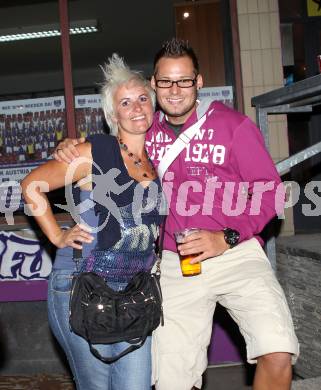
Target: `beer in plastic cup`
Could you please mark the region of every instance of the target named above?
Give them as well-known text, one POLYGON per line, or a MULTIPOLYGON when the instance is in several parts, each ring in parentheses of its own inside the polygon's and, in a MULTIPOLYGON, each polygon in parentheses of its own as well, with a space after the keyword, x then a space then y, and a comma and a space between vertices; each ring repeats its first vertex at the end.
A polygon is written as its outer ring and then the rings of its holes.
MULTIPOLYGON (((199 262, 194 264, 190 264, 190 261, 194 258, 198 256, 198 254, 194 254, 184 255, 179 254, 181 270, 183 276, 192 276, 199 275, 201 272, 201 263, 199 262)), ((182 230, 174 233, 176 241, 177 245, 178 244, 182 243, 183 239, 188 236, 199 231, 201 229, 195 228, 186 228, 182 230)))

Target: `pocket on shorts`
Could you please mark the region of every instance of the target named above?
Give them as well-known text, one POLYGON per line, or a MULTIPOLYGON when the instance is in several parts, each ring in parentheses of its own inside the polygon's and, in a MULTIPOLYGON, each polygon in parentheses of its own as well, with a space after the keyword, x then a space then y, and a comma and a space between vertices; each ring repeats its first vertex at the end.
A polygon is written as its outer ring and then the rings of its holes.
POLYGON ((73 276, 69 274, 54 274, 52 279, 52 283, 51 285, 52 289, 54 292, 63 293, 70 293, 71 289, 73 276))

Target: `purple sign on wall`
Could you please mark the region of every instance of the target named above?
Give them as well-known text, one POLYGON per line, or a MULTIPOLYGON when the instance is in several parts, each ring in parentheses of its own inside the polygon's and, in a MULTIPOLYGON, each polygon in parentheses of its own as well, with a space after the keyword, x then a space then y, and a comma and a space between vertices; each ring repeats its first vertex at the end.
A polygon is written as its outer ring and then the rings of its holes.
POLYGON ((37 239, 29 238, 10 232, 0 232, 0 283, 5 280, 13 280, 17 281, 22 280, 42 280, 47 279, 51 271, 52 263, 51 259, 45 248, 37 239))

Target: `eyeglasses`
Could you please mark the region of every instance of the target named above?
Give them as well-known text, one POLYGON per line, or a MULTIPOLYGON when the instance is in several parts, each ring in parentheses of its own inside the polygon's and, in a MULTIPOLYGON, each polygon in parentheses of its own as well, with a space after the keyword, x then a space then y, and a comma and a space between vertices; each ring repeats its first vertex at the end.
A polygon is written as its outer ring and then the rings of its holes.
POLYGON ((165 79, 155 80, 155 83, 158 88, 171 88, 175 84, 180 88, 189 88, 195 85, 196 81, 196 78, 192 79, 187 79, 175 80, 177 81, 165 79))

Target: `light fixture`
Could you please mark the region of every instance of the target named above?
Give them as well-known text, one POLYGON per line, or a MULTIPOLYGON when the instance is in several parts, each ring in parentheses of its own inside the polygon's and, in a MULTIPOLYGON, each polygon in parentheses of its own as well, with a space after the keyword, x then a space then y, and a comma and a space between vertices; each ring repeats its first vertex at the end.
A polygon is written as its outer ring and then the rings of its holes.
POLYGON ((183 14, 183 18, 186 19, 190 16, 189 12, 184 12, 183 14))
MULTIPOLYGON (((59 27, 59 24, 47 24, 49 25, 33 26, 27 26, 9 29, 0 29, 0 42, 9 42, 18 40, 35 39, 51 37, 56 36, 60 36, 61 34, 59 27)), ((92 33, 98 31, 97 24, 97 20, 83 20, 79 21, 71 22, 69 31, 71 35, 80 34, 92 33)))

